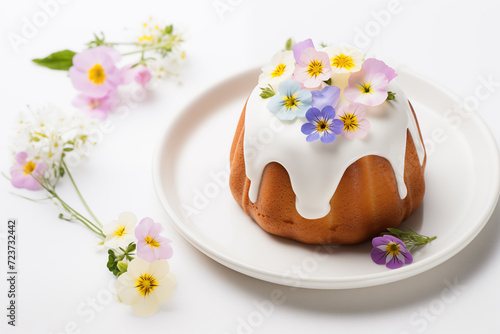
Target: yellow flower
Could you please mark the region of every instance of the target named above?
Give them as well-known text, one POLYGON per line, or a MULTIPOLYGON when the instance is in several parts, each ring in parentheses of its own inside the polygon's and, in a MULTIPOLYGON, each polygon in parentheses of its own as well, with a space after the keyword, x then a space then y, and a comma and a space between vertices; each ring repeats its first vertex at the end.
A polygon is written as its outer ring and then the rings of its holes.
POLYGON ((161 303, 164 303, 171 299, 176 282, 175 276, 170 272, 169 263, 165 260, 160 260, 150 263, 140 258, 136 258, 129 263, 127 271, 118 278, 116 288, 119 299, 126 305, 131 305, 133 313, 138 316, 145 317, 150 316, 156 313, 161 303))

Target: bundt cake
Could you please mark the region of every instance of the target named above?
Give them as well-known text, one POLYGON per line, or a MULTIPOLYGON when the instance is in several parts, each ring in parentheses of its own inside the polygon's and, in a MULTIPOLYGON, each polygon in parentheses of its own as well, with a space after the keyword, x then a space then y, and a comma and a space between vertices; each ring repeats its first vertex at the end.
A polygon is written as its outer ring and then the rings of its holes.
POLYGON ((326 47, 318 51, 310 39, 278 53, 268 65, 264 66, 258 84, 251 93, 241 114, 230 152, 230 187, 234 198, 243 209, 261 228, 272 234, 310 244, 352 244, 366 241, 391 227, 398 227, 422 202, 425 190, 424 171, 426 160, 425 150, 414 110, 404 93, 393 79, 398 75, 382 61, 372 58, 364 59, 356 49, 326 47))

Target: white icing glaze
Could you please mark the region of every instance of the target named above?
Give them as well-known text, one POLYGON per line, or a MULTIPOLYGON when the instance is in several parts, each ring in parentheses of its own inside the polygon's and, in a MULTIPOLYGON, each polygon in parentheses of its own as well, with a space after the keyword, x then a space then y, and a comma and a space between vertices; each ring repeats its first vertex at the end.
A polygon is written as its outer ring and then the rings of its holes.
MULTIPOLYGON (((261 91, 259 85, 253 90, 247 103, 245 119, 244 151, 246 174, 250 181, 249 198, 253 203, 257 200, 262 174, 266 165, 271 162, 278 162, 287 170, 296 199, 296 208, 299 214, 308 219, 315 219, 323 217, 329 213, 330 209, 329 203, 346 169, 358 159, 367 155, 376 155, 386 158, 391 164, 396 176, 399 194, 402 199, 406 197, 407 191, 404 181, 404 169, 407 129, 411 133, 421 164, 423 164, 425 152, 418 131, 417 124, 405 95, 396 83, 397 78, 389 84, 388 91, 396 92, 396 99, 374 107, 367 107, 366 117, 372 125, 365 139, 349 140, 339 135, 333 143, 325 144, 319 141, 308 143, 300 130, 303 123, 308 121, 304 118, 296 119, 292 121, 280 121, 266 107, 269 100, 262 99, 259 95, 261 91)), ((333 84, 338 86, 343 90, 347 83, 348 74, 343 76, 337 76, 333 84)), ((350 102, 341 95, 336 110, 350 102)))

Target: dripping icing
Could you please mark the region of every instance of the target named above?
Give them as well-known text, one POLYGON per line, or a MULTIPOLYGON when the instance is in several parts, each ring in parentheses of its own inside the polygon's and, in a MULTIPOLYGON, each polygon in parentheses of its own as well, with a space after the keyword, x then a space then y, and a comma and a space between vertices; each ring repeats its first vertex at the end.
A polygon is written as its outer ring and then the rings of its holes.
MULTIPOLYGON (((288 172, 293 190, 296 196, 296 209, 301 216, 308 219, 317 219, 326 216, 330 210, 329 203, 346 169, 359 158, 368 155, 378 155, 387 159, 393 168, 396 178, 400 199, 406 198, 407 190, 404 180, 404 169, 407 129, 412 136, 421 165, 423 164, 425 153, 415 118, 405 95, 396 83, 390 82, 387 90, 396 93, 396 99, 373 107, 367 106, 366 117, 371 124, 371 129, 364 139, 349 140, 339 135, 332 144, 324 144, 319 141, 308 143, 300 130, 302 124, 306 122, 305 117, 291 121, 279 121, 266 107, 268 101, 260 98, 260 86, 256 87, 252 92, 247 103, 245 118, 244 147, 245 167, 247 176, 251 182, 249 190, 249 198, 254 204, 257 199, 263 171, 266 165, 272 162, 280 163, 288 172)), ((336 110, 350 102, 341 95, 336 110)))

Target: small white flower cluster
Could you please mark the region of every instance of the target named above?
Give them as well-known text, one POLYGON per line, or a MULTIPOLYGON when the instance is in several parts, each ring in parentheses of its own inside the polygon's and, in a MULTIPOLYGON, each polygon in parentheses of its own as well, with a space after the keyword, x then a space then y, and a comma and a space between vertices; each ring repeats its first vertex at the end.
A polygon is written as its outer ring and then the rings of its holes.
POLYGON ((146 65, 150 70, 153 77, 159 79, 167 78, 168 77, 179 78, 182 65, 185 61, 185 51, 177 49, 173 49, 172 52, 168 53, 167 56, 163 57, 159 55, 151 59, 147 60, 146 65))
POLYGON ((153 77, 158 79, 169 78, 178 78, 180 74, 180 69, 184 63, 186 55, 184 50, 180 47, 183 41, 183 37, 182 33, 172 26, 167 26, 151 18, 143 24, 140 30, 137 34, 138 45, 146 50, 154 50, 154 53, 146 58, 145 64, 150 70, 153 77))
POLYGON ((158 22, 152 18, 149 18, 149 20, 143 23, 137 37, 138 44, 142 46, 149 46, 160 43, 162 39, 164 34, 164 30, 159 22, 158 22))
POLYGON ((70 115, 53 106, 46 106, 34 110, 30 108, 19 113, 19 117, 15 127, 15 137, 12 141, 13 145, 13 154, 24 151, 28 154, 28 160, 39 161, 43 161, 47 166, 44 176, 53 186, 60 176, 62 154, 71 154, 72 159, 71 166, 76 165, 82 158, 86 156, 90 149, 98 143, 98 139, 93 134, 97 130, 95 122, 79 113, 73 113, 70 115))

